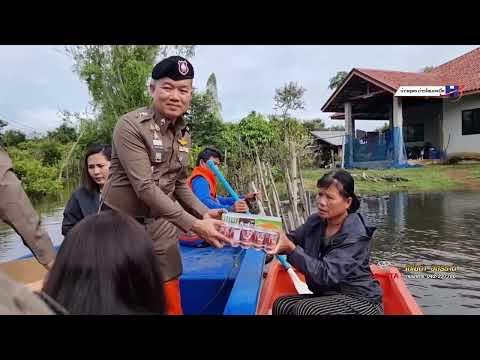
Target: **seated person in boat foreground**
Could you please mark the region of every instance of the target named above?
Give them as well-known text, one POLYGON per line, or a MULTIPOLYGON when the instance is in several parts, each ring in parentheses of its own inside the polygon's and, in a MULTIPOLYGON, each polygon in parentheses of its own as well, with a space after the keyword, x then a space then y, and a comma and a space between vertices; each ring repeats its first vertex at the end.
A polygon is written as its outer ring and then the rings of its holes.
POLYGON ((246 200, 255 200, 257 193, 249 193, 243 196, 240 196, 241 200, 236 201, 231 197, 224 197, 217 194, 215 175, 207 164, 207 160, 211 160, 217 165, 215 166, 220 167, 222 162, 222 154, 216 149, 206 147, 198 156, 196 166, 193 170, 191 175, 188 179, 188 183, 193 192, 204 205, 210 209, 225 209, 229 211, 243 213, 249 210, 246 200))
POLYGON ((43 288, 44 292, 64 307, 70 314, 93 315, 124 314, 164 314, 165 305, 165 297, 160 267, 154 253, 153 243, 143 226, 126 214, 108 210, 99 214, 89 215, 77 224, 67 235, 59 250, 53 267, 43 288))
POLYGON ((107 145, 91 145, 88 149, 84 157, 81 181, 81 186, 73 193, 66 206, 64 212, 64 217, 62 223, 62 233, 65 237, 69 231, 80 221, 85 217, 89 215, 97 212, 99 206, 100 196, 101 192, 109 174, 111 155, 111 146, 107 145))
POLYGON ((316 315, 339 314, 383 314, 382 291, 379 283, 375 280, 370 268, 370 252, 372 236, 375 228, 367 226, 362 216, 356 213, 360 205, 359 201, 354 192, 354 178, 345 170, 335 170, 324 175, 316 184, 319 189, 317 204, 319 212, 310 216, 304 225, 287 235, 280 233, 280 239, 274 253, 279 254, 286 254, 290 264, 304 274, 309 288, 314 294, 285 296, 278 298, 273 305, 272 313, 278 315, 316 315))

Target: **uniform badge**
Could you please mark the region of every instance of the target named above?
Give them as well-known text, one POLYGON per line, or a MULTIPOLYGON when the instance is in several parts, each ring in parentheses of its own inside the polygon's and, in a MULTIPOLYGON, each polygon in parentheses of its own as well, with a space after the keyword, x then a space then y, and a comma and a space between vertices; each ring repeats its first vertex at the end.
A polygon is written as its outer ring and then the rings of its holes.
POLYGON ((154 139, 153 142, 153 146, 156 147, 160 147, 164 144, 163 143, 161 139, 154 139))
POLYGON ((188 153, 189 151, 190 150, 186 147, 182 146, 180 146, 179 149, 180 152, 184 152, 188 153))
POLYGON ((188 144, 188 140, 183 138, 179 138, 178 141, 182 146, 184 146, 188 144))
POLYGON ((180 74, 184 76, 188 74, 189 70, 189 68, 187 62, 188 61, 180 60, 178 62, 178 70, 180 74))

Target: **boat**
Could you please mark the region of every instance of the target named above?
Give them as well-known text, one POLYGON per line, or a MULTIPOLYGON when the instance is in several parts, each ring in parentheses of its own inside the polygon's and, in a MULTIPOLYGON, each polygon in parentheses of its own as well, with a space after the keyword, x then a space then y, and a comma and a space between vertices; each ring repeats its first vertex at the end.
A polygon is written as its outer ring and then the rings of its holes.
MULTIPOLYGON (((184 269, 180 281, 182 304, 185 315, 270 315, 273 301, 280 296, 297 293, 287 272, 275 258, 265 265, 266 254, 262 251, 237 247, 225 247, 221 249, 210 247, 200 247, 180 245, 184 269)), ((384 293, 384 314, 389 315, 421 315, 422 311, 409 291, 398 269, 394 267, 383 267, 370 265, 375 278, 379 281, 384 293)), ((0 264, 0 269, 15 280, 23 283, 33 290, 40 289, 46 272, 30 254, 16 260, 0 264)), ((303 275, 297 272, 300 278, 304 280, 303 275)))
MULTIPOLYGON (((370 267, 374 276, 379 283, 383 291, 383 303, 385 315, 423 315, 422 311, 408 289, 398 269, 394 267, 382 267, 375 265, 371 265, 370 267)), ((267 315, 271 314, 273 304, 276 299, 281 296, 298 294, 289 275, 282 265, 277 261, 275 261, 268 273, 262 288, 257 314, 260 315, 267 315)), ((296 270, 297 274, 302 281, 305 281, 305 277, 296 270)))

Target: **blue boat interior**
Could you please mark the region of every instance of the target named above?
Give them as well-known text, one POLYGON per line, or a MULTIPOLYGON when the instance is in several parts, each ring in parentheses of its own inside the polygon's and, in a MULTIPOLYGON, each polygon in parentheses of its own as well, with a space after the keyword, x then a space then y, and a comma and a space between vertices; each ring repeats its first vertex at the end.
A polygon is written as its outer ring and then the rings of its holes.
POLYGON ((183 262, 184 271, 180 279, 180 284, 183 310, 186 315, 255 315, 263 278, 263 269, 265 261, 265 253, 251 249, 246 249, 227 247, 220 249, 210 247, 200 248, 184 246, 180 246, 183 262))

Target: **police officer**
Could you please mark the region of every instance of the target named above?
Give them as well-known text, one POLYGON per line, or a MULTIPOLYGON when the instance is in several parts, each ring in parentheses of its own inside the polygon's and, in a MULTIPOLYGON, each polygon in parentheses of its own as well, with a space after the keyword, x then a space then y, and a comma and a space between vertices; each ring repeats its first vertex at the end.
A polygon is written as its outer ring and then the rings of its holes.
POLYGON ((39 262, 49 271, 52 267, 55 255, 52 242, 47 232, 40 227, 40 219, 23 189, 20 181, 13 172, 11 159, 0 145, 0 219, 12 227, 22 239, 24 244, 28 247, 39 262))
POLYGON ((181 314, 179 283, 178 278, 182 272, 182 264, 178 241, 179 232, 193 231, 203 239, 215 247, 222 247, 224 242, 230 241, 219 232, 221 211, 208 209, 196 197, 186 183, 188 159, 191 148, 191 139, 183 117, 190 105, 192 97, 194 70, 190 62, 180 56, 172 56, 161 61, 153 69, 149 88, 153 101, 152 106, 138 109, 121 116, 115 127, 113 135, 110 174, 102 195, 104 204, 101 209, 110 208, 127 213, 144 225, 154 241, 154 247, 163 275, 167 310, 167 314, 181 314))

